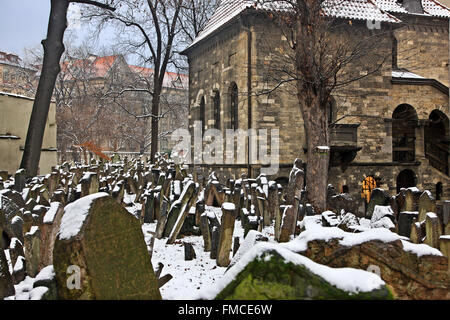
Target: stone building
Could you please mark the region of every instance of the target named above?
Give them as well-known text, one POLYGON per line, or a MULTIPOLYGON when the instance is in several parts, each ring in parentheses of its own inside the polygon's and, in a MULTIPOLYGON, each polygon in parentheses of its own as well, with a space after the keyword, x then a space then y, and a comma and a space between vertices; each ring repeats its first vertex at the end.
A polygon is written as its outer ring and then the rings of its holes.
MULTIPOLYGON (((394 195, 400 188, 413 186, 431 190, 437 199, 450 198, 449 155, 449 25, 450 9, 434 0, 374 0, 347 0, 342 11, 335 17, 355 28, 368 28, 368 21, 389 31, 386 40, 380 43, 380 49, 390 52, 387 61, 380 70, 350 85, 345 90, 349 95, 336 95, 330 105, 330 145, 331 153, 329 182, 339 191, 346 192, 361 200, 361 210, 370 190, 376 187, 387 189, 394 195)), ((224 0, 200 34, 184 52, 189 62, 189 83, 190 129, 194 130, 194 121, 203 120, 203 129, 216 128, 224 132, 231 128, 248 129, 279 128, 280 171, 272 177, 281 182, 286 181, 295 158, 306 159, 305 135, 295 87, 283 86, 267 95, 257 93, 273 84, 269 70, 274 61, 274 52, 283 48, 285 39, 278 28, 267 17, 267 11, 254 1, 224 0)), ((237 178, 241 172, 249 172, 254 178, 260 172, 261 163, 249 161, 247 151, 245 161, 222 165, 210 165, 202 164, 197 167, 209 170, 220 170, 224 177, 237 178)), ((364 72, 364 66, 355 66, 356 71, 364 72)))
POLYGON ((37 69, 31 66, 25 66, 24 64, 18 55, 11 53, 0 51, 0 91, 10 93, 28 96, 34 96, 33 92, 39 78, 36 77, 37 69))
MULTIPOLYGON (((34 99, 29 97, 0 91, 0 171, 4 170, 13 175, 19 168, 22 157, 27 134, 28 126, 32 110, 34 99)), ((44 134, 39 165, 39 174, 47 174, 52 172, 51 168, 57 164, 56 132, 57 130, 55 115, 55 102, 51 101, 44 134)))

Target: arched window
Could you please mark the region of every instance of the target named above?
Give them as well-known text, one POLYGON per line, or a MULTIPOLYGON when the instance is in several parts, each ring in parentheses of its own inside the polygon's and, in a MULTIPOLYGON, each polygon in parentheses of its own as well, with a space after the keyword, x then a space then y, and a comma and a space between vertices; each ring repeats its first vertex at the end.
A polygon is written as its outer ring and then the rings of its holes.
POLYGON ((416 177, 414 171, 413 171, 409 169, 403 169, 398 175, 396 180, 397 188, 397 193, 399 193, 401 189, 402 188, 416 187, 416 177))
POLYGON ((407 104, 402 104, 395 109, 392 116, 392 136, 393 158, 394 162, 406 163, 415 161, 415 131, 418 120, 416 112, 414 108, 407 104))
POLYGON ((201 121, 202 135, 205 131, 205 125, 206 121, 205 112, 205 99, 203 95, 200 101, 200 109, 199 114, 200 112, 200 116, 199 120, 201 121))
POLYGON ((220 95, 219 91, 215 90, 215 93, 213 99, 213 103, 214 121, 214 128, 221 130, 220 129, 220 95))
POLYGON ((361 196, 364 200, 365 198, 366 203, 369 203, 372 190, 376 188, 377 187, 377 183, 374 177, 370 176, 368 176, 363 180, 362 187, 362 192, 361 196))
POLYGON ((235 130, 238 129, 238 88, 235 82, 232 82, 230 86, 230 128, 235 130))
POLYGON ((449 119, 445 114, 438 110, 434 110, 430 113, 428 125, 424 128, 425 140, 425 155, 431 166, 448 175, 449 171, 448 162, 449 164, 449 150, 450 146, 449 129, 449 119))

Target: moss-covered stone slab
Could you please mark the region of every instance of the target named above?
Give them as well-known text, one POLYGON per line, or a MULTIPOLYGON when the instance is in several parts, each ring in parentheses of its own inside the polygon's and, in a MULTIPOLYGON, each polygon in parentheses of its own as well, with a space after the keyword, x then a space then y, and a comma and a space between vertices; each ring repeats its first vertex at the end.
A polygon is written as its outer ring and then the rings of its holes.
POLYGON ((96 193, 80 199, 66 206, 54 248, 53 259, 56 278, 58 295, 60 299, 161 299, 158 286, 139 221, 106 193, 96 193), (79 289, 76 280, 76 274, 80 275, 79 289))
POLYGON ((391 299, 392 295, 386 285, 377 275, 365 271, 348 268, 341 268, 337 269, 318 264, 305 257, 273 243, 258 243, 253 249, 243 256, 235 266, 228 270, 222 282, 217 285, 220 291, 215 298, 221 300, 225 299, 238 300, 244 299, 251 300, 281 299, 285 300, 308 299, 391 299))

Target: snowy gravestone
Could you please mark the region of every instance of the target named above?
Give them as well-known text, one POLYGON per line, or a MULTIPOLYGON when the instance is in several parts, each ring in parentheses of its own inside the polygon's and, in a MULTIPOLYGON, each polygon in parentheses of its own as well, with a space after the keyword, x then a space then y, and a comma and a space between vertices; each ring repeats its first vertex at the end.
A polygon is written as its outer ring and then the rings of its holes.
POLYGON ((434 198, 428 190, 425 190, 421 195, 419 199, 418 217, 418 221, 422 221, 426 219, 426 214, 429 212, 437 212, 436 209, 436 202, 434 198))
POLYGON ((418 213, 416 212, 403 211, 399 213, 398 228, 398 234, 402 236, 410 237, 411 233, 411 227, 413 223, 417 221, 418 213))
POLYGON ((14 178, 14 190, 20 192, 24 189, 26 181, 26 173, 25 169, 20 169, 16 171, 14 178))
POLYGON ((234 204, 228 202, 224 202, 222 206, 222 213, 219 241, 217 253, 217 265, 223 267, 229 266, 230 261, 230 251, 231 251, 235 221, 235 208, 234 204))
POLYGON ((435 213, 429 212, 426 215, 425 225, 426 227, 426 238, 425 243, 435 248, 439 248, 439 239, 442 233, 441 229, 441 225, 440 221, 438 217, 435 213))
POLYGON ((292 205, 289 205, 285 207, 282 219, 280 234, 280 236, 278 240, 278 242, 287 242, 290 240, 290 236, 294 233, 295 224, 296 222, 294 209, 292 205))
POLYGON ((53 259, 58 289, 59 299, 161 299, 158 286, 139 221, 106 193, 96 193, 80 199, 66 206, 54 248, 53 259), (72 273, 79 277, 79 289, 72 285, 72 273))

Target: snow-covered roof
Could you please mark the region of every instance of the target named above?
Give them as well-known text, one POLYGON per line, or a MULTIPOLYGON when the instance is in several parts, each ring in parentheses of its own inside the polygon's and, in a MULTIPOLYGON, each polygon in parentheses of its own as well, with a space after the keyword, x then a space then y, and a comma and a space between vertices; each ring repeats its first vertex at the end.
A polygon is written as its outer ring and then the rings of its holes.
POLYGON ((411 72, 402 70, 392 70, 392 77, 395 78, 405 78, 412 79, 410 78, 417 79, 425 79, 425 78, 421 76, 411 72))
MULTIPOLYGON (((395 23, 401 22, 401 20, 394 16, 395 13, 400 13, 407 14, 409 12, 396 0, 326 0, 323 5, 325 14, 337 18, 372 21, 395 23)), ((273 1, 261 2, 261 0, 223 0, 203 29, 190 45, 186 49, 190 48, 204 39, 236 17, 241 13, 248 9, 260 10, 279 11, 289 10, 289 6, 288 1, 273 1)), ((434 0, 422 0, 422 4, 424 11, 424 16, 445 17, 450 17, 450 9, 434 0)))

